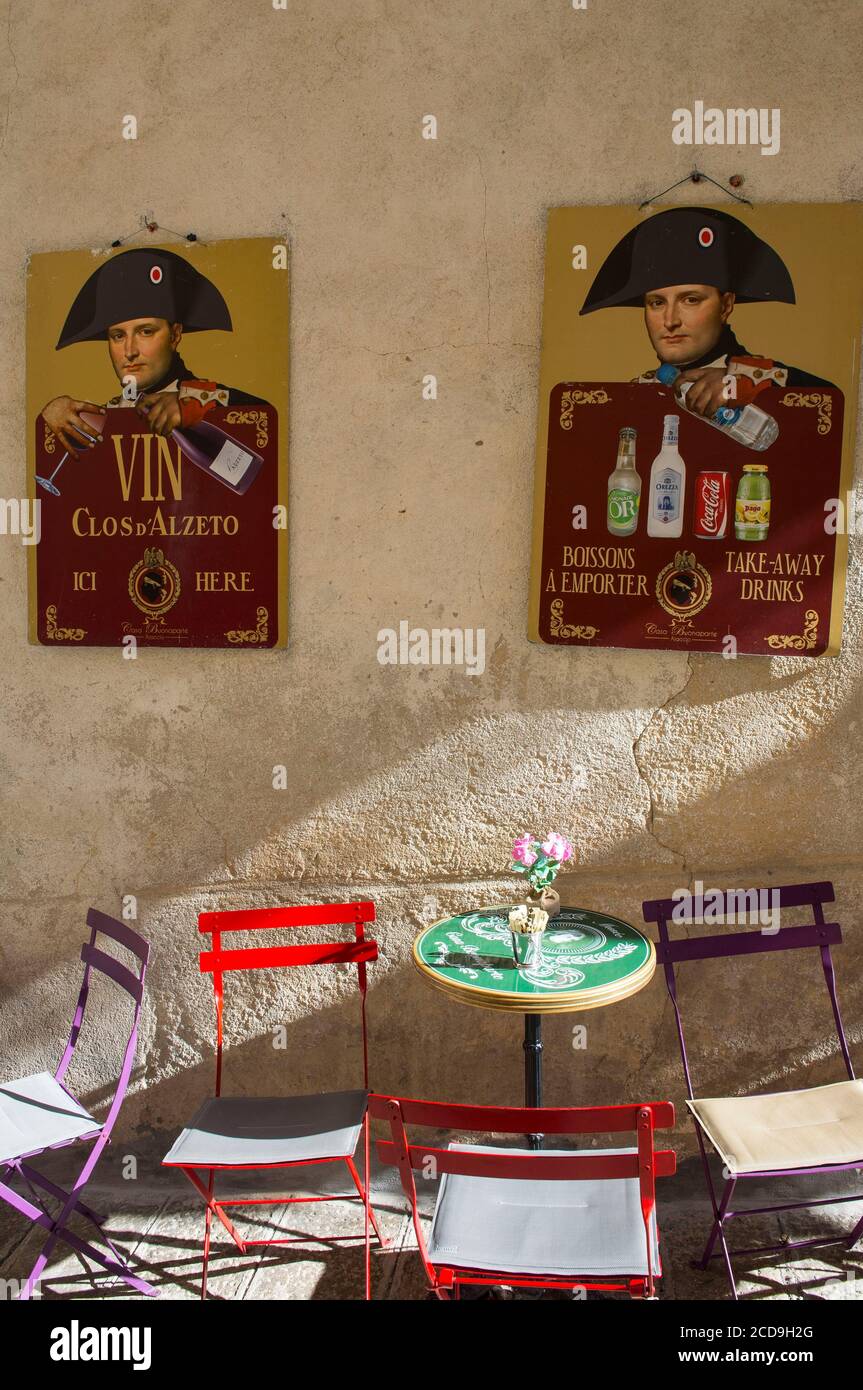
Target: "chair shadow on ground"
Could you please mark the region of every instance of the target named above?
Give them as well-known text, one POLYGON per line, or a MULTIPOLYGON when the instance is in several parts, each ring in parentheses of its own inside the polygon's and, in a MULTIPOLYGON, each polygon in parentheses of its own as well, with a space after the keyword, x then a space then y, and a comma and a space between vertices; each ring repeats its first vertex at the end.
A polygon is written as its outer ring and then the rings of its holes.
MULTIPOLYGON (((358 1233, 350 1238, 318 1236, 303 1226, 302 1219, 295 1223, 276 1217, 280 1236, 297 1244, 259 1247, 241 1254, 215 1221, 209 1266, 207 1300, 229 1301, 248 1296, 251 1284, 244 1281, 246 1274, 254 1278, 275 1270, 284 1271, 284 1290, 271 1290, 269 1297, 291 1298, 292 1270, 299 1266, 319 1265, 320 1272, 311 1291, 298 1294, 298 1299, 328 1300, 364 1297, 364 1249, 362 1207, 356 1202, 358 1233), (232 1292, 224 1292, 218 1284, 230 1276, 232 1292)), ((143 1238, 139 1231, 109 1222, 105 1224, 113 1242, 130 1258, 136 1273, 153 1285, 162 1297, 178 1289, 197 1299, 200 1295, 202 1270, 203 1210, 192 1206, 188 1214, 188 1233, 159 1233, 158 1222, 143 1238), (146 1253, 135 1249, 142 1241, 147 1247, 146 1253)), ((80 1273, 59 1272, 42 1278, 40 1297, 47 1300, 129 1300, 128 1287, 99 1271, 92 1271, 80 1255, 74 1255, 81 1267, 80 1273)), ((243 1216, 241 1234, 248 1239, 263 1239, 273 1233, 273 1222, 264 1217, 243 1216)), ((378 1253, 398 1257, 398 1247, 391 1245, 382 1252, 372 1238, 373 1280, 378 1253)), ((377 1285, 383 1282, 378 1272, 377 1285)))
MULTIPOLYGON (((357 1237, 347 1241, 315 1236, 304 1222, 301 1207, 296 1218, 288 1218, 285 1207, 275 1208, 272 1220, 266 1215, 243 1217, 241 1234, 263 1239, 277 1223, 283 1236, 299 1241, 296 1246, 257 1247, 243 1256, 217 1227, 211 1248, 208 1299, 221 1302, 254 1296, 253 1280, 263 1275, 269 1281, 268 1298, 319 1301, 363 1299, 364 1259, 361 1205, 356 1201, 357 1237), (291 1292, 302 1267, 302 1290, 291 1292), (231 1293, 218 1287, 225 1277, 231 1280, 231 1293)), ((835 1243, 800 1252, 792 1251, 757 1257, 757 1265, 739 1257, 736 1264, 745 1302, 770 1301, 787 1296, 823 1302, 825 1288, 863 1277, 863 1247, 845 1251, 838 1237, 835 1243), (822 1267, 806 1270, 814 1254, 822 1267)), ((165 1297, 176 1289, 195 1299, 201 1293, 203 1210, 190 1201, 183 1211, 183 1232, 159 1233, 159 1216, 146 1234, 128 1224, 106 1223, 112 1240, 131 1257, 134 1268, 165 1297)), ((372 1245, 372 1297, 386 1301, 424 1300, 429 1293, 411 1230, 406 1240, 394 1236, 392 1220, 387 1248, 372 1245)), ((664 1240, 664 1269, 674 1280, 674 1298, 731 1301, 722 1261, 712 1260, 706 1271, 693 1267, 691 1239, 674 1239, 673 1223, 664 1240)), ((79 1255, 80 1273, 49 1274, 42 1282, 41 1297, 50 1300, 127 1300, 130 1291, 101 1272, 92 1272, 79 1255)), ((397 1219, 403 1232, 409 1215, 397 1193, 376 1196, 376 1212, 397 1219)), ((699 1247, 708 1224, 706 1206, 689 1233, 699 1247)), ((659 1287, 660 1299, 671 1299, 666 1280, 659 1287)))
MULTIPOLYGON (((93 1180, 100 1191, 93 1204, 105 1211, 105 1188, 122 1201, 124 1230, 107 1221, 108 1232, 131 1258, 133 1267, 165 1294, 173 1284, 190 1296, 199 1294, 205 1209, 180 1177, 161 1168, 160 1159, 201 1102, 213 1095, 215 1040, 196 1036, 191 1020, 181 1041, 201 1059, 175 1075, 128 1094, 111 1146, 102 1157, 93 1180), (189 1211, 188 1227, 175 1234, 159 1234, 160 1218, 171 1202, 189 1211), (140 1186, 121 1180, 121 1164, 135 1157, 140 1186), (142 1213, 140 1226, 130 1219, 129 1206, 142 1213)), ((371 1084, 377 1091, 489 1104, 522 1104, 522 1039, 519 1019, 491 1010, 461 1010, 426 986, 408 962, 369 984, 371 1084), (440 1041, 456 1032, 459 1058, 469 1054, 470 1065, 447 1067, 442 1077, 440 1041), (388 1064, 375 1061, 375 1038, 386 1036, 388 1064)), ((253 995, 255 1025, 263 1033, 225 1048, 224 1094, 286 1095, 355 1088, 362 1075, 358 999, 343 987, 311 1013, 290 1020, 291 991, 268 991, 266 1010, 253 995), (285 1047, 275 1047, 269 1021, 284 1034, 285 1047)), ((230 1300, 217 1286, 226 1273, 246 1292, 245 1274, 285 1269, 285 1292, 290 1292, 291 1271, 313 1263, 321 1266, 315 1285, 299 1296, 316 1300, 363 1296, 363 1242, 318 1241, 312 1233, 305 1247, 275 1246, 241 1255, 217 1222, 214 1227, 211 1298, 230 1300)), ((596 1067, 571 1069, 571 1019, 546 1019, 546 1103, 579 1105, 629 1100, 669 1090, 681 1109, 680 1083, 664 1088, 647 1074, 636 1095, 608 1096, 596 1067)), ((664 1258, 679 1297, 704 1297, 729 1298, 722 1262, 713 1260, 708 1271, 688 1271, 689 1258, 700 1255, 709 1226, 710 1209, 700 1189, 697 1238, 677 1241, 673 1214, 681 1189, 676 1178, 663 1182, 659 1196, 664 1258)), ((778 1252, 750 1274, 746 1260, 739 1267, 751 1301, 787 1294, 818 1299, 820 1289, 834 1280, 821 1268, 786 1283, 772 1262, 784 1261, 786 1272, 813 1252, 778 1252)), ((425 1280, 411 1232, 408 1245, 373 1256, 373 1296, 398 1298, 403 1288, 413 1298, 425 1296, 425 1280)), ((45 1298, 126 1298, 129 1290, 102 1274, 91 1277, 82 1268, 80 1275, 44 1277, 45 1298)), ((835 1280, 848 1278, 849 1262, 862 1279, 863 1246, 847 1252, 838 1242, 817 1249, 817 1258, 836 1270, 835 1280)), ((407 1208, 397 1185, 373 1195, 375 1207, 403 1220, 407 1208)), ((625 1003, 614 1018, 597 1019, 591 1047, 601 1062, 606 1027, 614 1033, 625 1003)), ((298 1206, 290 1221, 290 1234, 306 1234, 305 1218, 316 1206, 298 1206)), ((80 1097, 96 1113, 105 1093, 98 1087, 80 1097)), ((0 1231, 0 1271, 7 1273, 11 1246, 0 1231)), ((211 988, 196 975, 187 982, 189 990, 211 988)), ((285 1225, 287 1208, 273 1208, 272 1218, 285 1225)), ((132 1081, 145 1081, 146 1064, 140 1064, 132 1081)), ((356 1201, 357 1231, 363 1230, 362 1208, 356 1201)), ((160 988, 169 987, 153 979, 155 1008, 160 988)), ((333 1191, 345 1192, 341 1173, 333 1191)), ((663 1004, 657 992, 655 1013, 660 1016, 663 1004)), ((733 1223, 745 1237, 747 1222, 733 1223)))

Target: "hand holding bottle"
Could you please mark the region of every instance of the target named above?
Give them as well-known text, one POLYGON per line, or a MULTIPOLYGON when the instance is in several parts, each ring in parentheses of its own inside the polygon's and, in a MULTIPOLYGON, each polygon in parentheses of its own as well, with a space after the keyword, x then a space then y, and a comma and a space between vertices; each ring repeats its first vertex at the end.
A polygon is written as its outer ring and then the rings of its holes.
POLYGON ((85 449, 90 449, 103 440, 102 432, 107 418, 107 408, 68 397, 58 397, 48 403, 41 416, 66 446, 66 451, 49 476, 36 475, 36 482, 45 491, 54 496, 61 495, 55 480, 69 456, 77 459, 85 449))
POLYGON ((67 451, 76 454, 91 448, 102 440, 101 431, 105 418, 102 407, 92 402, 63 395, 49 401, 41 412, 42 418, 56 436, 67 451), (88 420, 82 412, 89 412, 93 418, 88 420))
POLYGON ((685 391, 685 406, 687 411, 708 418, 729 401, 729 389, 727 381, 727 368, 703 367, 684 370, 679 374, 674 383, 675 394, 682 400, 686 383, 691 383, 685 391))
POLYGON ((178 392, 166 391, 140 395, 134 407, 156 434, 172 438, 187 459, 238 495, 245 494, 263 465, 263 457, 253 450, 246 449, 212 422, 202 419, 194 424, 183 426, 181 400, 178 392))
MULTIPOLYGON (((693 412, 706 423, 722 431, 739 443, 756 451, 763 451, 773 443, 779 434, 779 427, 775 418, 752 404, 740 406, 732 399, 719 406, 711 415, 693 412)), ((690 413, 689 398, 697 388, 700 394, 695 398, 703 404, 703 398, 713 394, 714 385, 701 386, 702 378, 693 381, 688 373, 682 373, 670 363, 663 363, 656 372, 656 380, 666 386, 672 386, 679 402, 690 413)))
POLYGON ((180 397, 176 391, 165 391, 153 393, 143 394, 139 397, 135 408, 146 420, 153 433, 167 437, 171 435, 174 429, 181 425, 180 397))

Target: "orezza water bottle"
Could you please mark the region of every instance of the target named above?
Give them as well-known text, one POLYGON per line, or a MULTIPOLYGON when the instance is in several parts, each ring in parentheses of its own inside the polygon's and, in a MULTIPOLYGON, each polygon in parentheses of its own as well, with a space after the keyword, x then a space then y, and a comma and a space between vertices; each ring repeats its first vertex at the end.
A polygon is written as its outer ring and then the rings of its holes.
POLYGON ((669 414, 664 417, 662 447, 651 465, 646 534, 651 537, 679 538, 682 534, 686 476, 685 464, 678 450, 679 415, 669 414))
MULTIPOLYGON (((699 415, 694 411, 687 412, 722 431, 744 446, 757 451, 764 451, 778 438, 779 428, 777 421, 770 415, 752 404, 743 405, 722 405, 711 417, 699 415)), ((663 363, 656 372, 656 379, 664 385, 671 386, 680 375, 680 370, 669 363, 663 363)), ((686 396, 693 382, 685 382, 675 394, 686 409, 686 396)))

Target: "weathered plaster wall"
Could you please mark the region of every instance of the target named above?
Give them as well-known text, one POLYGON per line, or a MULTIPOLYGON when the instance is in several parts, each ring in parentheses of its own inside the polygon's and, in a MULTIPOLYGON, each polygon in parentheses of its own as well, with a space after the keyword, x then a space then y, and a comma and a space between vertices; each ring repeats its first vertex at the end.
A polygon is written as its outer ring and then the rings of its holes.
MULTIPOLYGON (((196 970, 195 913, 204 905, 240 906, 372 896, 379 906, 381 954, 370 992, 374 1082, 378 1087, 516 1104, 521 1092, 519 1021, 456 1006, 424 987, 409 963, 409 944, 421 922, 510 893, 504 853, 512 834, 528 826, 570 831, 578 848, 564 897, 638 921, 641 901, 697 878, 739 884, 833 877, 848 943, 838 953, 848 1024, 861 1054, 861 545, 852 540, 844 650, 839 660, 751 659, 544 649, 525 640, 544 223, 547 205, 639 200, 688 171, 693 153, 670 144, 671 109, 695 102, 782 107, 782 153, 701 151, 703 166, 721 178, 742 171, 747 194, 762 201, 851 199, 863 194, 859 85, 863 15, 858 0, 697 6, 664 0, 594 0, 580 13, 565 0, 291 0, 285 13, 263 0, 191 0, 138 7, 127 0, 21 0, 1 6, 0 163, 3 190, 0 492, 15 497, 24 489, 23 277, 27 252, 108 243, 151 209, 162 224, 211 238, 287 234, 293 246, 290 641, 286 654, 144 651, 131 663, 113 651, 53 651, 27 646, 24 550, 8 537, 1 541, 4 855, 0 937, 0 1029, 4 1076, 54 1062, 72 997, 87 905, 118 913, 121 895, 135 892, 155 954, 135 1092, 123 1117, 127 1131, 177 1126, 211 1081, 212 998, 196 970), (487 674, 377 665, 376 631, 400 621, 486 628, 487 674), (421 400, 423 373, 439 376, 439 400, 421 400), (438 141, 419 138, 424 113, 438 116, 438 141), (138 142, 121 139, 123 114, 139 117, 138 142), (289 790, 271 789, 275 763, 287 764, 289 790)), ((686 991, 705 1089, 839 1077, 817 962, 766 963, 762 971, 719 966, 686 991)), ((347 980, 301 974, 289 996, 241 995, 228 1074, 238 1088, 343 1085, 354 1081, 345 1031, 355 1020, 347 980), (289 1023, 289 1051, 272 1050, 270 1025, 289 1023)), ((588 1051, 572 1051, 570 1018, 546 1023, 546 1101, 558 1103, 683 1095, 669 1011, 659 979, 634 1000, 587 1017, 588 1051)), ((83 1081, 98 1097, 106 1073, 95 1063, 83 1081)))

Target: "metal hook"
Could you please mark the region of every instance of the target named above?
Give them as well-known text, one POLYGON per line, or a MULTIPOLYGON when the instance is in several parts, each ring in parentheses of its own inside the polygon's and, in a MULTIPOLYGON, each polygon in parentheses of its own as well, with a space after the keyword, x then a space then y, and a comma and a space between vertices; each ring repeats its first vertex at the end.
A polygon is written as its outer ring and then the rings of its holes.
MULTIPOLYGON (((639 204, 639 210, 642 210, 656 200, 687 182, 700 183, 703 178, 739 202, 751 207, 753 204, 750 200, 732 191, 701 170, 696 167, 692 171, 665 189, 650 196, 639 204)), ((739 180, 740 176, 736 175, 732 178, 739 180)))
POLYGON ((166 232, 173 236, 191 243, 198 241, 197 233, 191 231, 184 234, 172 229, 162 226, 156 219, 154 213, 146 211, 141 214, 138 227, 127 235, 117 238, 110 243, 111 250, 118 248, 133 237, 144 231, 154 234, 158 231, 166 232))

